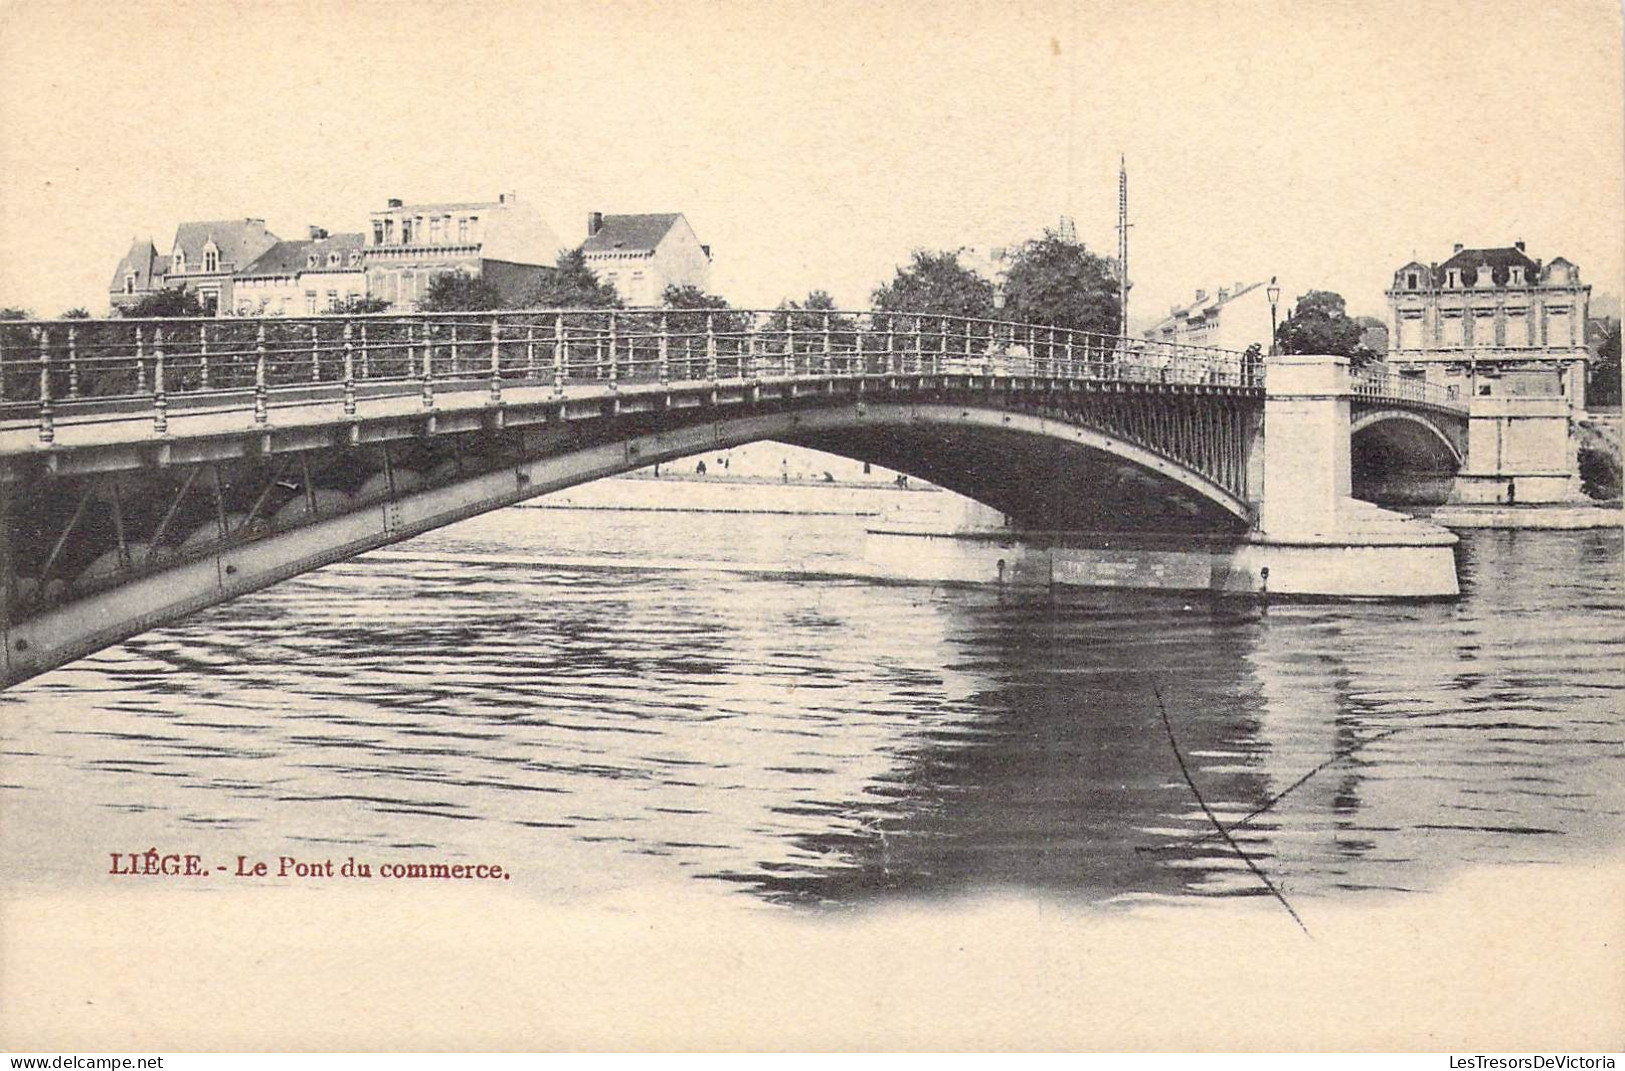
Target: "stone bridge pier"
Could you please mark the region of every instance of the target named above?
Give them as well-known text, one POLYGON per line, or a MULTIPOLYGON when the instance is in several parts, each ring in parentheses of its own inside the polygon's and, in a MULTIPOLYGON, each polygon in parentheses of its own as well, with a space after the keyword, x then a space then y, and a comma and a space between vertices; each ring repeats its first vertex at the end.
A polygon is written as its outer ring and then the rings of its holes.
POLYGON ((1234 566, 1256 578, 1259 588, 1273 594, 1361 598, 1448 597, 1458 594, 1453 548, 1457 538, 1446 529, 1352 498, 1351 415, 1354 391, 1347 358, 1317 355, 1284 355, 1268 358, 1263 442, 1256 486, 1262 486, 1257 528, 1237 551, 1234 566))

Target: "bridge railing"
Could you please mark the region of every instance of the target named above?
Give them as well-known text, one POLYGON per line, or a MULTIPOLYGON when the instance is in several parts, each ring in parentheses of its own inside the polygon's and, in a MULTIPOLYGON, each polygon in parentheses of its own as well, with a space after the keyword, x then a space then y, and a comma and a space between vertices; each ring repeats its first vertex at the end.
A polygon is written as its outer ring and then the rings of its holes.
POLYGON ((274 399, 342 386, 346 409, 353 409, 354 395, 421 393, 427 407, 437 391, 480 389, 498 398, 506 387, 546 386, 561 394, 567 387, 591 383, 617 390, 622 384, 898 375, 1011 377, 1260 387, 1263 362, 1229 350, 1087 333, 1053 326, 941 315, 829 310, 553 309, 463 313, 376 314, 283 318, 57 320, 0 322, 0 417, 39 419, 42 440, 49 441, 56 414, 151 408, 157 431, 164 431, 170 406, 252 394, 258 421, 274 399))
POLYGON ((1356 397, 1370 401, 1396 402, 1412 405, 1429 406, 1440 409, 1464 413, 1468 410, 1468 401, 1461 397, 1456 387, 1430 382, 1420 378, 1366 370, 1353 376, 1353 388, 1356 397))

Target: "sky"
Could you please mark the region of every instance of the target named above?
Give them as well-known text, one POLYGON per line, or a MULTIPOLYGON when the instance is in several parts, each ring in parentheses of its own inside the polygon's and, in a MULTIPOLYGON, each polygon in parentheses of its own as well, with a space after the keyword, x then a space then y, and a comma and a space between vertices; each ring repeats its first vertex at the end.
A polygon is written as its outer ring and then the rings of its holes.
POLYGON ((1408 260, 1443 261, 1457 241, 1476 247, 1526 242, 1531 256, 1574 260, 1597 291, 1618 294, 1625 269, 1625 162, 1620 7, 1609 0, 1419 3, 1373 0, 931 3, 893 2, 623 3, 123 2, 0 1, 0 302, 51 316, 78 304, 105 311, 108 279, 134 236, 167 248, 180 220, 258 216, 282 237, 302 237, 308 224, 358 232, 390 196, 413 201, 486 200, 508 190, 534 202, 566 242, 584 239, 587 213, 683 211, 715 255, 710 287, 740 306, 769 306, 819 287, 855 308, 915 250, 1015 243, 1070 214, 1090 248, 1115 254, 1119 156, 1130 174, 1132 320, 1146 322, 1203 289, 1279 276, 1289 298, 1313 287, 1344 293, 1353 313, 1383 314, 1391 273, 1408 260))

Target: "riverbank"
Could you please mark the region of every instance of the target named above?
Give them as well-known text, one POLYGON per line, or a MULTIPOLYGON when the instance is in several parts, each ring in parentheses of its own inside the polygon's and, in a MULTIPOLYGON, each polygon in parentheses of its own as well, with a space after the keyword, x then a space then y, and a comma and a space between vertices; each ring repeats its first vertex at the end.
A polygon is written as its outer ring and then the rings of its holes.
POLYGON ((900 512, 937 516, 958 498, 931 486, 900 487, 891 483, 842 481, 778 480, 752 476, 632 475, 593 482, 537 498, 517 508, 611 510, 642 512, 677 512, 881 517, 900 512))
POLYGON ((1414 514, 1441 526, 1454 529, 1504 529, 1579 530, 1616 528, 1625 523, 1625 514, 1617 502, 1589 504, 1583 503, 1520 506, 1499 504, 1471 505, 1446 505, 1414 514))

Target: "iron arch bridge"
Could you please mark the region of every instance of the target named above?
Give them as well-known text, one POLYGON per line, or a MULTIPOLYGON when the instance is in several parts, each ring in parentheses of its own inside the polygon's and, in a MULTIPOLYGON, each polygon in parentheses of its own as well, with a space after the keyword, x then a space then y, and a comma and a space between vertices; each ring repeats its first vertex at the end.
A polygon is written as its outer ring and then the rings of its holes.
POLYGON ((1455 474, 1465 466, 1468 450, 1467 403, 1452 389, 1410 377, 1369 373, 1356 378, 1351 406, 1352 476, 1356 497, 1395 503, 1443 502, 1449 493, 1455 474))
POLYGON ((1234 352, 1093 335, 1058 328, 946 316, 799 310, 571 310, 267 319, 36 321, 0 323, 0 552, 4 683, 15 683, 149 628, 330 563, 537 495, 696 453, 770 438, 873 461, 966 494, 1033 526, 1209 531, 1244 530, 1256 514, 1264 404, 1263 365, 1234 352))

